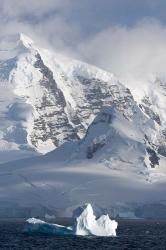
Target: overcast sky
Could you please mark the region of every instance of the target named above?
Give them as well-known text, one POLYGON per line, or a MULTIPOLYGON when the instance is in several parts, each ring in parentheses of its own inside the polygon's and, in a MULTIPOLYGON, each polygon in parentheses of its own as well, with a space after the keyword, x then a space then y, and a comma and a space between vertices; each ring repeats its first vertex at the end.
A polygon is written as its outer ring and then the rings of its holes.
POLYGON ((57 51, 91 63, 101 67, 114 73, 120 78, 125 79, 144 76, 149 77, 149 75, 156 73, 165 74, 166 56, 166 0, 0 0, 0 26, 1 34, 17 32, 23 32, 29 35, 39 43, 44 46, 53 48, 57 51))

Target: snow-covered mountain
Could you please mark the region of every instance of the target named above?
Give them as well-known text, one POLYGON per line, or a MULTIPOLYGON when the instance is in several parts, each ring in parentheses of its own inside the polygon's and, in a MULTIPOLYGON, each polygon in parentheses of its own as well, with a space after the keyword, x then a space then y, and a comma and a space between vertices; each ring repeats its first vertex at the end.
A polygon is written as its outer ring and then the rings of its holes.
MULTIPOLYGON (((88 127, 102 106, 112 104, 113 102, 118 104, 119 109, 124 109, 127 98, 129 106, 132 98, 127 89, 116 80, 112 74, 103 71, 87 64, 66 58, 47 50, 39 48, 28 38, 24 34, 5 37, 0 38, 0 59, 1 103, 1 114, 6 114, 2 118, 6 127, 1 127, 1 132, 4 143, 9 143, 9 147, 31 146, 40 152, 45 153, 54 149, 60 145, 65 141, 82 138, 85 134, 88 127)), ((124 113, 126 116, 130 116, 131 110, 130 106, 124 113)))
MULTIPOLYGON (((18 34, 0 38, 0 74, 1 110, 0 114, 3 121, 0 129, 3 142, 2 147, 8 143, 9 148, 25 146, 32 147, 38 151, 44 153, 51 151, 66 141, 82 138, 86 134, 86 130, 102 107, 114 105, 126 118, 130 120, 140 107, 148 117, 152 118, 150 129, 154 127, 156 132, 152 139, 147 133, 149 141, 155 144, 157 148, 160 147, 160 152, 164 151, 166 118, 165 105, 165 92, 164 84, 155 83, 156 88, 149 88, 152 92, 139 96, 142 101, 138 100, 139 108, 132 96, 129 89, 125 88, 112 74, 78 61, 69 59, 50 51, 40 48, 29 38, 22 34, 18 34)), ((138 124, 142 118, 138 116, 138 124)))
POLYGON ((51 51, 39 47, 29 38, 23 34, 0 37, 0 160, 1 164, 0 181, 0 187, 3 193, 0 197, 1 204, 10 204, 5 206, 18 207, 22 206, 27 207, 46 207, 53 210, 66 209, 82 202, 95 202, 99 205, 109 207, 110 203, 145 201, 149 195, 150 201, 163 200, 166 176, 166 81, 158 77, 153 83, 141 86, 129 87, 124 86, 113 74, 79 61, 70 59, 51 51), (12 161, 14 160, 29 157, 29 160, 12 161), (16 190, 11 197, 12 189, 16 190), (151 194, 156 194, 153 200, 151 194), (110 189, 113 189, 109 198, 110 189))

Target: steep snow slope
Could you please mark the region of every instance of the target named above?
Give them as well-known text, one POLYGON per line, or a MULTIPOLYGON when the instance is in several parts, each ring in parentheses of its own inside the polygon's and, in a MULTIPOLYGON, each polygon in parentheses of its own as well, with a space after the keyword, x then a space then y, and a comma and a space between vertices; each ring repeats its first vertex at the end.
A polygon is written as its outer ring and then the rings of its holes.
POLYGON ((151 135, 150 141, 158 151, 162 155, 166 156, 166 102, 166 80, 165 78, 160 76, 161 75, 153 75, 152 79, 146 82, 141 83, 137 82, 132 84, 129 82, 125 83, 126 87, 129 87, 134 97, 142 111, 150 118, 156 122, 156 128, 157 132, 153 135, 153 138, 151 135))
MULTIPOLYGON (((105 106, 93 122, 89 128, 85 137, 80 144, 75 153, 75 158, 83 158, 94 159, 95 161, 102 162, 108 167, 114 169, 114 166, 121 171, 127 171, 131 172, 133 168, 139 173, 142 172, 143 175, 143 170, 149 170, 146 168, 151 167, 146 165, 146 145, 145 140, 144 133, 138 125, 135 120, 130 121, 124 118, 124 116, 114 108, 106 107, 105 106)), ((142 120, 145 120, 146 118, 142 116, 142 120)))
POLYGON ((11 37, 4 37, 0 38, 0 121, 1 119, 0 128, 0 162, 17 159, 18 158, 23 158, 32 156, 36 154, 35 150, 29 146, 27 139, 29 125, 33 123, 33 108, 28 104, 27 104, 23 98, 15 94, 15 86, 12 84, 11 75, 17 64, 17 56, 28 51, 20 42, 18 45, 18 36, 13 36, 11 37))
POLYGON ((143 115, 141 111, 137 110, 137 111, 131 120, 126 119, 121 113, 114 108, 108 107, 104 107, 89 127, 87 131, 86 135, 83 140, 79 142, 79 146, 72 152, 70 159, 76 161, 84 160, 86 158, 93 162, 100 163, 107 167, 111 170, 115 170, 121 174, 124 172, 126 175, 130 175, 132 173, 136 173, 140 178, 144 177, 147 181, 152 182, 164 180, 166 178, 165 174, 166 166, 166 158, 156 153, 151 146, 147 140, 147 135, 155 133, 155 126, 149 126, 149 119, 143 115), (140 124, 138 121, 139 118, 140 124))

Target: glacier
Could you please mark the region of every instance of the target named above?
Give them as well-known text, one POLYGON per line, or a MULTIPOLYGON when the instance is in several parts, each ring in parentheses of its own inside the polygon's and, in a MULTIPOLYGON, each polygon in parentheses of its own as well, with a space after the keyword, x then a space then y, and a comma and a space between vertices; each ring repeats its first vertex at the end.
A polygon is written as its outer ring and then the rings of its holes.
POLYGON ((104 215, 100 216, 97 220, 93 212, 93 210, 91 204, 86 204, 84 209, 82 212, 76 219, 75 225, 71 227, 67 227, 60 225, 47 223, 41 220, 33 218, 28 219, 26 222, 27 223, 24 229, 24 232, 29 233, 40 233, 56 235, 72 235, 87 236, 91 235, 96 236, 116 236, 116 231, 118 224, 115 220, 111 220, 108 215, 104 215))

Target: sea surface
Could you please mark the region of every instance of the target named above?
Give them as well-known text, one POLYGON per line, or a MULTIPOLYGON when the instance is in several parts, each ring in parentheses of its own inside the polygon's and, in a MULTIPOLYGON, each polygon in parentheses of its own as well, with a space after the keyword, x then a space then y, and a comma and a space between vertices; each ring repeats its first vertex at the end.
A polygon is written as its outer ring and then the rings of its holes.
POLYGON ((21 250, 28 249, 38 250, 36 249, 59 250, 96 250, 94 249, 108 250, 106 249, 113 250, 143 249, 152 250, 166 250, 166 221, 154 221, 132 220, 124 220, 119 221, 118 229, 117 233, 117 237, 87 237, 65 236, 59 237, 61 236, 35 235, 27 235, 23 233, 23 230, 25 223, 24 221, 16 220, 0 220, 0 249, 21 250))

